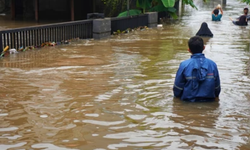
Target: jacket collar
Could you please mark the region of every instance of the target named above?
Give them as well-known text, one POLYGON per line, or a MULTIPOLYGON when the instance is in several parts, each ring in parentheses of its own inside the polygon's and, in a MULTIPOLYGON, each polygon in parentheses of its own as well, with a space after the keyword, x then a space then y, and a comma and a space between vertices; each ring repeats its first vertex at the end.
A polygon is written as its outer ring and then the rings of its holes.
POLYGON ((205 55, 201 53, 195 53, 197 54, 193 54, 192 53, 191 58, 205 58, 205 55))

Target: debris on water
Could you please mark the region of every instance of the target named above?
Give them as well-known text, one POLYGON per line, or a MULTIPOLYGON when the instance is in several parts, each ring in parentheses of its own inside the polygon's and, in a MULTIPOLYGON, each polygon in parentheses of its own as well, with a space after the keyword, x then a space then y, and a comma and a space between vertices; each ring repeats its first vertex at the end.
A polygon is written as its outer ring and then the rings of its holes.
POLYGON ((16 49, 12 48, 14 49, 10 49, 9 52, 10 54, 14 54, 18 53, 16 49))
POLYGON ((47 46, 54 46, 64 44, 70 44, 71 41, 76 41, 80 39, 79 37, 70 39, 66 40, 63 40, 59 42, 53 42, 55 41, 51 42, 50 41, 48 42, 44 42, 40 44, 36 45, 26 46, 21 46, 21 47, 14 49, 16 48, 13 48, 9 50, 9 46, 6 46, 0 55, 0 58, 5 56, 9 54, 14 54, 19 52, 17 51, 23 51, 32 50, 36 48, 41 48, 47 46))
POLYGON ((67 41, 64 41, 64 44, 69 44, 69 41, 65 40, 67 41))
POLYGON ((7 50, 9 50, 9 46, 6 46, 2 52, 0 56, 0 57, 4 57, 7 50))
POLYGON ((142 31, 146 29, 148 29, 148 27, 146 26, 140 26, 138 27, 133 29, 129 28, 123 31, 119 30, 118 30, 115 32, 113 32, 113 35, 118 35, 128 33, 135 31, 139 31, 138 30, 142 31))
POLYGON ((55 46, 57 44, 55 42, 51 42, 50 44, 49 42, 49 46, 55 46))
POLYGON ((17 50, 19 51, 23 51, 24 49, 25 48, 21 47, 17 50))
POLYGON ((40 115, 41 118, 47 118, 49 116, 45 114, 46 115, 40 115))
POLYGON ((157 28, 162 28, 163 26, 163 24, 159 24, 158 23, 157 28))

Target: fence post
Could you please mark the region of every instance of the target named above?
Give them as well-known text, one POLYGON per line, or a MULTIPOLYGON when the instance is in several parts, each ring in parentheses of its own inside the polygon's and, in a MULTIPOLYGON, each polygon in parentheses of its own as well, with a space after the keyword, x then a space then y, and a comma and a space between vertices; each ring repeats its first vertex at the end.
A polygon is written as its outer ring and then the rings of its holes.
POLYGON ((156 12, 148 12, 146 13, 148 16, 148 27, 153 28, 153 27, 157 27, 158 21, 158 13, 156 12))
POLYGON ((3 45, 2 32, 0 30, 0 53, 2 53, 3 49, 3 45))
POLYGON ((109 18, 106 18, 102 19, 94 19, 93 22, 93 38, 96 39, 100 39, 110 37, 111 33, 111 19, 109 18))

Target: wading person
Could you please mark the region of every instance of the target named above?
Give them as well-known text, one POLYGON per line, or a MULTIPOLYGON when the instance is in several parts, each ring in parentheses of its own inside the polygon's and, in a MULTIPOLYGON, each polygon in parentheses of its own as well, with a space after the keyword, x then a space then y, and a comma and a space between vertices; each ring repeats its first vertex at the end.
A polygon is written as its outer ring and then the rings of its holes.
POLYGON ((200 29, 199 30, 196 34, 196 36, 213 37, 213 33, 211 31, 208 27, 207 23, 205 22, 204 21, 201 25, 200 29))
POLYGON ((242 15, 235 21, 230 17, 229 18, 233 23, 233 24, 241 26, 247 26, 248 24, 248 15, 247 17, 248 13, 248 8, 244 8, 243 10, 244 14, 242 15))
POLYGON ((222 15, 223 15, 223 11, 220 5, 218 5, 212 12, 212 21, 221 21, 222 15), (219 15, 219 11, 220 9, 220 13, 219 15))
POLYGON ((180 65, 178 71, 177 71, 173 89, 174 95, 176 97, 181 99, 181 100, 194 102, 199 101, 210 101, 219 100, 220 89, 221 91, 219 74, 216 63, 209 59, 205 57, 202 53, 205 48, 204 43, 202 38, 197 36, 193 36, 195 37, 190 38, 188 42, 189 49, 188 49, 191 54, 192 54, 190 59, 183 61, 180 65))

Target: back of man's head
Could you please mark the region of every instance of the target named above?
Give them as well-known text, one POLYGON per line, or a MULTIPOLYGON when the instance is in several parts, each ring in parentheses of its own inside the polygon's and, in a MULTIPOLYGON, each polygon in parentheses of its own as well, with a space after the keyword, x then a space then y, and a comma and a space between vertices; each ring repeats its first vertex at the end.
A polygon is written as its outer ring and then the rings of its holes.
POLYGON ((212 12, 216 15, 220 14, 219 13, 219 10, 217 9, 216 9, 212 12))
POLYGON ((198 36, 193 36, 195 37, 191 37, 188 42, 188 45, 191 53, 193 54, 198 53, 202 53, 202 52, 204 48, 204 43, 202 38, 198 36))

